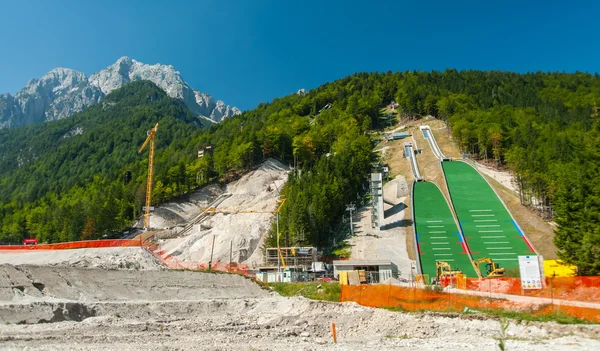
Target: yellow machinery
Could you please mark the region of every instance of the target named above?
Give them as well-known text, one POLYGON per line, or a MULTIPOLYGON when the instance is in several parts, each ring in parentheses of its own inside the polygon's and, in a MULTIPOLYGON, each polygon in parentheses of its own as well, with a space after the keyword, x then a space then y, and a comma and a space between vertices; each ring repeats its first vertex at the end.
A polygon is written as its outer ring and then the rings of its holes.
POLYGON ((545 276, 549 278, 558 277, 572 277, 577 275, 577 266, 572 265, 568 265, 560 260, 544 260, 543 263, 545 276))
POLYGON ((455 277, 459 274, 463 274, 461 273, 463 272, 457 269, 453 271, 450 266, 447 262, 440 261, 436 261, 436 281, 439 283, 443 278, 450 277, 455 277))
POLYGON ((148 131, 146 140, 145 141, 139 150, 138 153, 142 152, 148 143, 150 143, 148 171, 146 193, 145 211, 144 218, 144 225, 146 230, 150 230, 150 218, 151 204, 152 192, 153 170, 153 162, 155 147, 155 139, 158 126, 158 122, 152 129, 148 131))
POLYGON ((483 276, 479 267, 480 263, 486 263, 486 272, 488 278, 495 278, 504 277, 505 272, 505 268, 500 268, 500 265, 496 263, 490 258, 484 257, 486 258, 481 258, 477 260, 473 261, 473 264, 478 276, 483 277, 483 276))

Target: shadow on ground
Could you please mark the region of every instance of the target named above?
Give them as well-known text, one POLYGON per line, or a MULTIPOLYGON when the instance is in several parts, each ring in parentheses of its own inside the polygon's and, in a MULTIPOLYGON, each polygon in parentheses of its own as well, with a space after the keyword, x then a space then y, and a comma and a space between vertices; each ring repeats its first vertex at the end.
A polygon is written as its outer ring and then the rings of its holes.
POLYGON ((404 220, 397 221, 381 226, 381 230, 386 230, 398 227, 408 227, 412 225, 413 221, 409 219, 402 219, 404 220))
POLYGON ((392 216, 398 213, 407 208, 407 206, 403 203, 402 202, 384 211, 384 218, 392 216))

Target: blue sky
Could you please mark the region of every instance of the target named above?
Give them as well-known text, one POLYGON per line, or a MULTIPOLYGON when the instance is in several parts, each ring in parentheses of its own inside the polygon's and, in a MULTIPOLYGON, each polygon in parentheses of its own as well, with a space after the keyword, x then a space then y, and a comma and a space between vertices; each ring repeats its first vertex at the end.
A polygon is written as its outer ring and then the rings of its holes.
POLYGON ((289 94, 301 88, 309 89, 359 71, 442 70, 446 68, 519 71, 577 71, 598 72, 600 68, 600 30, 598 18, 600 6, 593 1, 381 1, 287 0, 109 1, 0 1, 0 93, 14 93, 25 85, 30 78, 39 77, 54 67, 69 67, 89 75, 110 65, 123 55, 148 64, 160 63, 174 65, 192 87, 244 109, 254 108, 258 103, 289 94))

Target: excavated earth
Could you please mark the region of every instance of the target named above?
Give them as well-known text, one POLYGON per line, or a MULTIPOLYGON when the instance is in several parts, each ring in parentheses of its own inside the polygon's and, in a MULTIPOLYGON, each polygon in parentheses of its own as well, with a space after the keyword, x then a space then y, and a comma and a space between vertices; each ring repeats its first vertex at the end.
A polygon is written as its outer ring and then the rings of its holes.
POLYGON ((171 350, 372 350, 433 349, 456 350, 497 350, 500 340, 504 340, 507 349, 542 350, 585 349, 600 350, 600 326, 559 325, 552 323, 507 323, 479 315, 442 315, 430 313, 404 313, 363 307, 352 303, 331 303, 308 300, 301 297, 282 297, 243 276, 183 271, 147 270, 113 270, 51 266, 5 265, 0 265, 0 349, 17 350, 30 349, 53 350, 129 350, 148 349, 171 350), (330 330, 332 322, 337 324, 338 344, 333 344, 330 330))

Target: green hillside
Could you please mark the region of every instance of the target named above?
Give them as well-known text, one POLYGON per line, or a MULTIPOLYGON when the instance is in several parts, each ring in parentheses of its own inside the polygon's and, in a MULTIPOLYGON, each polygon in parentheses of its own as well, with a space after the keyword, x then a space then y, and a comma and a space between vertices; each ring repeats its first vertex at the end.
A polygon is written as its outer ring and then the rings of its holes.
POLYGON ((146 138, 146 131, 160 122, 157 141, 156 170, 157 180, 170 189, 171 195, 177 195, 197 186, 192 156, 196 147, 191 141, 203 132, 203 122, 189 111, 180 101, 170 98, 153 83, 141 81, 129 84, 109 94, 103 102, 67 119, 21 128, 0 130, 0 224, 0 241, 17 243, 25 236, 35 236, 44 241, 62 241, 96 237, 117 232, 126 227, 139 210, 143 199, 147 164, 147 152, 139 156, 138 149, 146 138), (133 180, 125 186, 123 176, 126 170, 131 170, 133 180))
POLYGON ((0 132, 0 241, 18 242, 25 235, 37 236, 44 241, 74 240, 114 233, 126 227, 140 210, 144 192, 145 156, 135 154, 148 129, 159 120, 157 174, 154 201, 158 203, 196 188, 209 179, 227 180, 244 173, 268 157, 274 157, 302 172, 292 172, 283 192, 288 200, 281 213, 280 227, 285 244, 316 245, 327 252, 346 235, 340 226, 346 203, 356 200, 363 187, 372 159, 370 134, 385 120, 379 111, 393 100, 398 101, 401 117, 414 119, 430 114, 447 121, 454 138, 464 152, 507 166, 515 173, 523 203, 559 224, 555 241, 562 258, 579 266, 585 274, 600 273, 600 187, 596 175, 600 161, 598 117, 593 108, 600 105, 600 76, 583 73, 519 73, 446 70, 442 72, 360 73, 323 85, 303 95, 294 94, 261 104, 257 108, 213 126, 204 134, 198 127, 199 121, 181 104, 156 90, 156 98, 136 92, 142 87, 133 84, 113 93, 102 103, 65 120, 27 128, 0 132), (214 145, 214 156, 197 160, 197 149, 207 145, 214 145), (127 169, 133 170, 134 180, 125 187, 121 174, 127 169), (84 134, 70 136, 80 125, 84 134))

